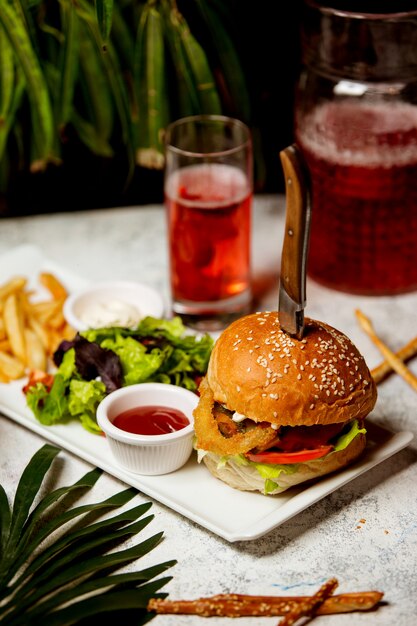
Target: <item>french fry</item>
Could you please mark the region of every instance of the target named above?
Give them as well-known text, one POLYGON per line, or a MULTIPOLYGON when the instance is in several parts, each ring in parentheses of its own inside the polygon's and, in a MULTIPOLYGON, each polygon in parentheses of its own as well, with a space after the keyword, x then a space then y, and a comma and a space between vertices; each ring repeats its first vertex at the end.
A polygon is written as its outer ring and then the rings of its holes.
POLYGON ((46 371, 47 365, 47 356, 46 351, 41 341, 36 333, 30 328, 25 328, 24 331, 27 353, 27 365, 32 370, 37 370, 46 371))
POLYGON ((49 331, 49 354, 53 355, 53 354, 58 347, 60 343, 62 340, 62 335, 60 331, 60 330, 55 329, 51 328, 49 331))
POLYGON ((7 352, 9 352, 10 354, 11 350, 10 341, 6 338, 1 340, 0 341, 0 351, 7 352))
POLYGON ((23 289, 27 283, 27 279, 25 277, 17 276, 8 281, 4 285, 0 286, 0 300, 6 299, 10 294, 15 293, 23 289))
POLYGON ((45 286, 52 295, 54 299, 63 301, 68 296, 67 291, 63 284, 58 280, 56 276, 48 272, 42 272, 39 277, 41 284, 45 286))
POLYGON ((58 330, 62 328, 65 324, 65 320, 62 309, 63 303, 61 303, 54 314, 48 319, 48 325, 52 328, 58 330))
POLYGON ((27 320, 29 328, 33 330, 36 334, 44 347, 45 351, 48 351, 50 342, 47 328, 33 315, 29 312, 27 316, 27 320))
POLYGON ((61 334, 62 339, 66 339, 68 340, 73 339, 75 334, 75 330, 67 323, 66 322, 64 326, 62 329, 60 334, 61 334))
POLYGON ((386 361, 388 361, 392 368, 417 392, 417 378, 407 367, 403 362, 380 338, 376 333, 373 327, 371 320, 360 310, 356 310, 356 315, 361 326, 368 335, 384 357, 386 361))
POLYGON ((23 312, 20 306, 19 300, 16 293, 11 293, 6 299, 4 306, 3 317, 5 326, 6 334, 10 342, 12 353, 25 364, 26 362, 26 349, 24 333, 24 323, 23 312))
POLYGON ((62 339, 70 339, 74 337, 75 332, 67 323, 63 314, 63 307, 67 293, 66 289, 59 279, 50 272, 42 272, 39 276, 39 282, 48 290, 49 295, 40 301, 38 291, 27 286, 28 280, 21 276, 16 276, 0 286, 0 383, 7 383, 35 371, 46 373, 49 368, 49 361, 62 339))
POLYGON ((9 383, 11 379, 4 374, 3 374, 1 370, 0 371, 0 383, 9 383))
POLYGON ((25 366, 20 360, 13 356, 5 352, 0 352, 0 372, 5 376, 10 379, 15 380, 20 378, 24 376, 25 370, 25 366))
POLYGON ((47 300, 34 303, 31 306, 31 310, 38 319, 42 324, 48 324, 52 318, 58 314, 61 309, 62 305, 62 301, 52 300, 47 300))

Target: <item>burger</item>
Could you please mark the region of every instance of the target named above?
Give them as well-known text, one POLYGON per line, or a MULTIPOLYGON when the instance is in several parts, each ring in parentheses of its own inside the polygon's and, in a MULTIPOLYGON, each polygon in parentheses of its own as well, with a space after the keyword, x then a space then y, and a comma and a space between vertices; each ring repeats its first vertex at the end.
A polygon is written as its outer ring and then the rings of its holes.
POLYGON ((376 403, 376 387, 363 357, 347 336, 329 325, 306 318, 303 339, 298 340, 282 331, 276 311, 248 315, 232 323, 218 338, 211 354, 207 372, 199 387, 200 399, 194 414, 196 443, 199 458, 213 475, 236 489, 258 491, 264 494, 277 494, 295 485, 339 470, 357 459, 366 446, 366 429, 363 422, 376 403))

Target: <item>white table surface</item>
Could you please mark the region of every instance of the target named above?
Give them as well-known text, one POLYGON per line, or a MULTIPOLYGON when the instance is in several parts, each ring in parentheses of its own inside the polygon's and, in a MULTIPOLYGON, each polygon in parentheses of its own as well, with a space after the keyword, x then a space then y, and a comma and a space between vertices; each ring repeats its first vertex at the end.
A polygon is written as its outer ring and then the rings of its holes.
MULTIPOLYGON (((155 517, 146 532, 153 534, 161 530, 165 532, 164 541, 145 558, 148 565, 170 559, 178 559, 177 565, 169 571, 174 579, 164 588, 172 599, 197 597, 226 592, 298 595, 312 593, 330 576, 338 577, 340 592, 376 589, 384 592, 386 604, 373 613, 319 617, 315 623, 336 626, 384 625, 409 626, 417 619, 417 437, 410 446, 259 539, 246 542, 228 543, 156 502, 151 509, 155 517)), ((0 254, 26 242, 39 246, 47 257, 75 273, 89 279, 136 279, 154 286, 168 299, 166 235, 163 208, 158 205, 0 219, 0 254)), ((308 304, 306 314, 334 325, 349 335, 364 355, 371 368, 381 361, 379 353, 357 324, 353 310, 360 308, 373 319, 377 332, 396 350, 417 334, 417 293, 395 297, 357 297, 327 290, 309 280, 307 287, 308 304)), ((254 203, 253 220, 253 270, 257 310, 276 309, 280 259, 284 222, 283 197, 257 196, 254 203)), ((46 441, 5 417, 0 415, 0 481, 11 498, 24 465, 46 441)), ((394 431, 409 430, 417 434, 417 393, 396 375, 379 385, 379 398, 372 417, 374 421, 394 431)), ((87 463, 64 451, 60 481, 74 481, 90 468, 87 463)), ((123 484, 105 473, 94 489, 94 501, 122 489, 123 484)), ((277 618, 242 618, 238 620, 210 618, 210 626, 233 624, 244 626, 277 624, 277 618)), ((204 624, 204 617, 158 616, 153 623, 163 626, 204 624)), ((417 361, 410 366, 417 374, 417 361)), ((150 499, 139 494, 138 501, 150 499)))

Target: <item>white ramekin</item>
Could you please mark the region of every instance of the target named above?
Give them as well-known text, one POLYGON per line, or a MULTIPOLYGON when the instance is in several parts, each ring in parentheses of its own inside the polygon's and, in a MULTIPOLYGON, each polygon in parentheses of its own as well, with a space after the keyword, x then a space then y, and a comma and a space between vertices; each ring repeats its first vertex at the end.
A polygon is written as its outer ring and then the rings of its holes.
POLYGON ((162 298, 156 290, 147 285, 132 281, 113 281, 111 282, 99 282, 87 288, 69 295, 64 304, 63 311, 65 318, 72 328, 78 331, 84 331, 88 329, 89 325, 82 318, 88 308, 98 302, 101 303, 114 300, 126 303, 135 307, 140 314, 141 318, 148 316, 159 318, 164 314, 164 303, 162 298))
POLYGON ((143 383, 124 387, 112 392, 102 400, 97 409, 97 420, 100 427, 105 434, 111 450, 115 459, 120 466, 132 472, 144 475, 156 475, 165 474, 176 470, 186 463, 190 456, 193 448, 194 425, 193 412, 198 402, 198 397, 195 393, 177 386, 161 383, 143 383), (191 423, 177 432, 160 435, 142 435, 130 433, 120 429, 113 424, 113 420, 121 413, 134 407, 156 405, 174 408, 183 412, 191 423))

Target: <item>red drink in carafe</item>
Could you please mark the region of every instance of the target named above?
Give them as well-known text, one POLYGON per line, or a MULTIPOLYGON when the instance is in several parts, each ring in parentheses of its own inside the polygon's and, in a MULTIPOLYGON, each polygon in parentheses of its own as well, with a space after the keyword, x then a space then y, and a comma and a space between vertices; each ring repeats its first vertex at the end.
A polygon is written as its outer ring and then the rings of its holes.
POLYGON ((333 102, 318 107, 303 119, 297 130, 297 140, 305 155, 310 171, 312 183, 312 221, 308 272, 314 279, 330 287, 354 293, 371 294, 393 294, 417 289, 417 107, 406 103, 384 104, 333 102))
POLYGON ((252 194, 245 174, 236 167, 215 163, 183 167, 168 178, 165 187, 165 199, 167 208, 170 245, 171 283, 173 298, 178 301, 209 302, 229 299, 249 291, 250 279, 250 223, 252 194))

